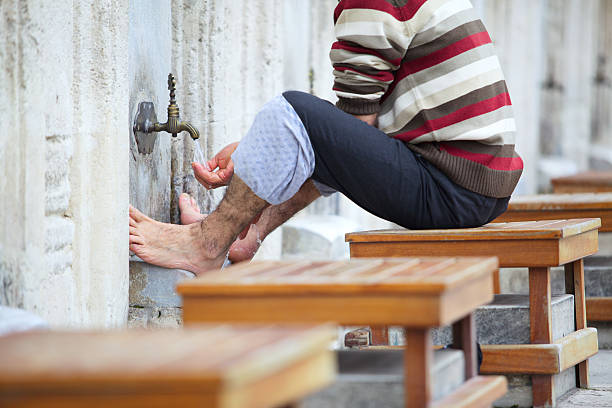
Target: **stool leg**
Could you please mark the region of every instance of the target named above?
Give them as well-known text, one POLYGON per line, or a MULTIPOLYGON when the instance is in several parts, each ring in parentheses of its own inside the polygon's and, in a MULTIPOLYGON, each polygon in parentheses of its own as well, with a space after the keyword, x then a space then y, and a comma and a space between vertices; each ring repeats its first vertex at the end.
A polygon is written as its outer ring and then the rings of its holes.
MULTIPOLYGON (((584 270, 583 259, 564 265, 565 271, 565 281, 566 293, 574 294, 575 310, 575 319, 576 331, 587 327, 586 313, 584 275, 584 270)), ((589 364, 587 359, 577 365, 576 373, 577 377, 577 385, 581 388, 589 388, 589 364)))
POLYGON ((456 349, 460 349, 464 351, 465 361, 465 374, 466 380, 470 379, 478 374, 477 359, 476 336, 475 323, 473 313, 470 313, 468 316, 456 322, 452 325, 453 337, 453 342, 452 347, 456 349))
MULTIPOLYGON (((548 267, 544 268, 537 268, 533 267, 529 269, 529 292, 530 314, 530 342, 533 344, 552 344, 551 296, 550 271, 548 267)), ((532 375, 533 407, 554 406, 554 388, 552 375, 532 375)))
POLYGON ((493 293, 495 294, 499 294, 501 293, 500 274, 500 269, 497 269, 494 274, 493 279, 494 277, 494 284, 493 293))
POLYGON ((387 326, 378 326, 374 327, 370 327, 371 339, 371 345, 378 346, 389 345, 388 328, 387 326))
POLYGON ((405 396, 405 408, 423 408, 429 406, 431 399, 431 390, 430 371, 433 360, 433 350, 431 344, 431 338, 429 329, 422 329, 406 328, 406 342, 404 356, 405 396))

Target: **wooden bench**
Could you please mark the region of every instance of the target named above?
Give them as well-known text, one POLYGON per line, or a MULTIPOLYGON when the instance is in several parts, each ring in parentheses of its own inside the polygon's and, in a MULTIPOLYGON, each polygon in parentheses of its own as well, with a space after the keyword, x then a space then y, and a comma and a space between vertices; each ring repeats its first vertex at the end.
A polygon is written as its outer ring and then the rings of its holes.
MULTIPOLYGON (((569 218, 583 218, 598 217, 601 221, 600 232, 612 232, 612 193, 579 193, 575 194, 556 194, 525 196, 518 197, 511 200, 507 211, 494 222, 505 222, 535 220, 545 220, 569 218)), ((586 309, 587 321, 612 321, 612 297, 586 297, 586 309)))
POLYGON ((405 375, 406 407, 485 407, 506 393, 506 379, 500 376, 477 377, 473 314, 475 308, 490 301, 493 297, 492 288, 493 273, 498 266, 495 258, 438 259, 366 260, 330 262, 253 262, 249 264, 240 264, 179 284, 177 290, 183 297, 184 323, 188 325, 198 322, 285 323, 306 322, 333 322, 340 325, 400 325, 406 327, 405 368, 412 375, 405 375), (433 358, 429 328, 454 323, 456 346, 465 352, 467 381, 453 394, 432 404, 430 394, 430 369, 433 358))
POLYGON ((256 408, 288 406, 306 395, 332 383, 335 377, 335 358, 328 345, 336 336, 336 329, 330 326, 283 328, 269 325, 265 327, 235 327, 224 326, 205 326, 183 330, 150 331, 72 332, 31 332, 0 337, 0 406, 5 407, 151 407, 199 407, 256 408))
POLYGON ((554 193, 578 193, 591 192, 595 193, 606 192, 612 192, 612 172, 608 171, 587 171, 570 176, 551 179, 554 193))
MULTIPOLYGON (((479 228, 447 230, 387 230, 350 233, 346 235, 352 258, 373 257, 438 256, 498 256, 500 267, 529 267, 530 305, 530 339, 532 344, 483 346, 483 357, 481 373, 532 374, 534 406, 554 405, 553 375, 577 364, 577 380, 580 387, 588 387, 588 358, 597 353, 598 347, 596 330, 586 326, 583 258, 596 252, 598 248, 598 237, 599 219, 582 219, 582 220, 526 222, 489 224, 479 228), (566 265, 566 290, 575 296, 576 331, 558 342, 552 341, 550 267, 566 265)), ((380 330, 372 337, 378 337, 378 341, 385 341, 385 332, 380 330)))

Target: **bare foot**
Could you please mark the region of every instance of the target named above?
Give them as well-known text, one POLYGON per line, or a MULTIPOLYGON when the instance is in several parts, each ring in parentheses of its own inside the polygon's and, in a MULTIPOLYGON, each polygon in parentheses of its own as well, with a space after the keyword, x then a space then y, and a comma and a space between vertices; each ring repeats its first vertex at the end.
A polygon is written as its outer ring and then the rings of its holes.
POLYGON ((131 250, 144 261, 158 266, 188 270, 198 275, 213 269, 219 269, 223 264, 225 257, 225 253, 217 254, 208 254, 204 246, 204 240, 200 224, 196 223, 188 225, 178 225, 162 223, 149 218, 131 205, 129 210, 130 220, 130 232, 129 241, 131 250))
MULTIPOLYGON (((239 237, 230 247, 229 254, 229 260, 234 263, 251 260, 261 245, 263 237, 260 237, 256 224, 251 224, 248 229, 242 232, 239 237)), ((186 225, 201 221, 207 216, 201 213, 196 201, 188 193, 182 193, 179 198, 179 204, 181 224, 186 225)))
POLYGON ((179 198, 180 219, 181 225, 186 225, 198 222, 205 218, 206 216, 205 214, 201 214, 200 209, 195 199, 186 193, 182 193, 179 198))
POLYGON ((251 224, 248 231, 243 239, 238 238, 231 244, 229 252, 229 260, 234 263, 251 260, 259 248, 262 242, 262 238, 258 229, 257 224, 251 224))

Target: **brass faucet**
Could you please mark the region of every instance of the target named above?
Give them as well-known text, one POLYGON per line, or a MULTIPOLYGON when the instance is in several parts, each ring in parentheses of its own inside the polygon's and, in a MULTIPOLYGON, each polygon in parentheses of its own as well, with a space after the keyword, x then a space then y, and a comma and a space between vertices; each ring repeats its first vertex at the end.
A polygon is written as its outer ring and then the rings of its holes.
POLYGON ((188 131, 192 139, 195 140, 199 138, 199 131, 194 126, 187 122, 180 121, 179 108, 175 101, 176 81, 171 72, 168 76, 168 88, 170 92, 170 102, 167 109, 168 119, 166 123, 161 123, 157 122, 153 124, 153 131, 157 132, 164 131, 172 134, 175 138, 179 132, 188 131))
POLYGON ((164 131, 170 133, 175 137, 183 131, 187 131, 193 140, 199 139, 199 131, 194 126, 187 122, 180 121, 179 108, 175 101, 176 80, 171 73, 168 76, 168 88, 170 92, 170 102, 167 109, 168 115, 168 119, 166 123, 158 123, 153 103, 149 102, 141 102, 138 107, 137 115, 134 121, 133 130, 141 153, 150 153, 153 147, 154 139, 143 139, 141 135, 150 133, 164 131))

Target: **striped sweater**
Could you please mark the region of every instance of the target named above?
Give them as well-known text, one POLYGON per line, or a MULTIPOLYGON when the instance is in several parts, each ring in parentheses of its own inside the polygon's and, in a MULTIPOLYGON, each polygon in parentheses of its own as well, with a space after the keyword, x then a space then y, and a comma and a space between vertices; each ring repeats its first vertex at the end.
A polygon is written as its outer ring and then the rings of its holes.
POLYGON ((406 142, 409 148, 420 154, 446 174, 451 180, 467 189, 489 197, 506 197, 511 195, 522 173, 523 162, 514 149, 515 125, 511 102, 499 61, 488 33, 468 0, 341 0, 334 13, 336 40, 329 55, 334 67, 334 89, 339 99, 337 107, 352 114, 378 113, 378 127, 388 135, 406 142))

